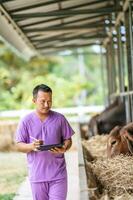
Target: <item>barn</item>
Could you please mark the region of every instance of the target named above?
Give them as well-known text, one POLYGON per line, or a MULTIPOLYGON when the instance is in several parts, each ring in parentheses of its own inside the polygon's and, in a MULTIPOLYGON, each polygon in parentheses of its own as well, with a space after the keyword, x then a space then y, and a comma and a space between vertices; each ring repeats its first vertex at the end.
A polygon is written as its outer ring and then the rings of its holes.
MULTIPOLYGON (((105 132, 115 126, 114 121, 107 121, 108 118, 114 119, 113 115, 107 117, 106 113, 115 106, 115 117, 118 112, 118 106, 121 113, 116 117, 122 120, 120 126, 133 121, 133 112, 132 108, 133 104, 133 32, 132 28, 133 20, 132 18, 133 14, 133 0, 44 0, 22 0, 24 1, 16 0, 0 0, 0 34, 3 40, 12 46, 23 57, 27 59, 40 55, 47 55, 51 56, 63 51, 71 49, 75 49, 95 45, 99 45, 101 48, 102 67, 107 74, 103 74, 104 85, 106 85, 108 103, 106 110, 99 120, 99 127, 90 133, 89 137, 93 136, 100 132, 103 132, 103 125, 107 124, 105 132), (110 128, 110 123, 112 123, 110 128)), ((83 155, 84 150, 80 142, 80 157, 79 164, 81 180, 81 199, 85 200, 89 199, 89 193, 86 188, 87 186, 85 166, 83 155)))

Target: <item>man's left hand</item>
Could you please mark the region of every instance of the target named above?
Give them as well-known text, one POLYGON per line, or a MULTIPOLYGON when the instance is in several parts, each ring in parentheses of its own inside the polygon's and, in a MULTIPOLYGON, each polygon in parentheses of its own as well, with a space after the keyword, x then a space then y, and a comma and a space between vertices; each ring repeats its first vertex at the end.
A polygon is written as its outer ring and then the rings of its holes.
POLYGON ((56 147, 51 149, 50 152, 55 153, 65 153, 67 148, 66 147, 64 144, 62 148, 58 148, 56 147))

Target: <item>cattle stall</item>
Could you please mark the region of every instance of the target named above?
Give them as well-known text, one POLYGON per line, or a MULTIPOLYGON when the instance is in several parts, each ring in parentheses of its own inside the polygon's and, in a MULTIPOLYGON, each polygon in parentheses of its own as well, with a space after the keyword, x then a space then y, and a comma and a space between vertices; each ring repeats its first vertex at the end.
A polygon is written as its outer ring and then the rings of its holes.
POLYGON ((106 145, 107 135, 96 135, 98 136, 94 136, 89 140, 87 141, 83 140, 82 142, 84 158, 86 172, 88 189, 88 193, 89 199, 91 199, 106 200, 104 199, 115 200, 119 199, 122 200, 128 200, 133 199, 133 190, 132 186, 133 182, 133 174, 132 167, 133 157, 120 155, 113 157, 115 158, 108 159, 106 153, 106 145))
MULTIPOLYGON (((115 22, 115 24, 110 33, 110 34, 107 41, 106 39, 104 43, 106 50, 106 70, 107 74, 108 94, 108 102, 109 104, 115 100, 116 98, 120 98, 122 102, 123 102, 125 106, 126 118, 126 123, 132 122, 133 118, 133 113, 132 109, 133 101, 133 92, 132 94, 133 88, 133 35, 132 26, 133 20, 132 22, 133 8, 133 1, 123 1, 123 12, 120 12, 117 16, 114 16, 115 22)), ((117 7, 119 3, 117 0, 116 3, 116 7, 117 7)))
MULTIPOLYGON (((94 45, 99 45, 101 48, 101 72, 103 83, 103 91, 106 101, 106 108, 104 112, 92 118, 89 129, 91 131, 87 131, 84 124, 80 126, 81 136, 79 133, 79 168, 81 184, 80 183, 81 195, 80 200, 95 199, 101 199, 100 195, 102 192, 102 186, 98 179, 94 174, 91 163, 96 157, 99 152, 91 152, 89 146, 95 142, 95 146, 100 142, 105 148, 106 142, 106 136, 101 134, 104 132, 108 133, 116 124, 124 125, 125 124, 133 121, 133 112, 132 108, 133 104, 133 36, 132 25, 133 21, 132 17, 133 13, 133 0, 77 0, 54 0, 46 1, 42 0, 38 1, 24 0, 21 2, 18 0, 0 0, 0 28, 0 34, 4 40, 9 43, 19 51, 21 55, 29 59, 33 56, 42 55, 46 56, 57 55, 60 51, 77 49, 94 45), (83 125, 84 129, 82 130, 83 125)), ((103 198, 109 199, 106 192, 103 198)), ((101 147, 101 155, 105 149, 101 147)), ((129 189, 132 194, 132 188, 129 188, 129 189)), ((127 196, 122 198, 127 200, 127 196)), ((105 159, 100 156, 101 160, 105 159)), ((118 159, 121 161, 122 157, 118 159)))
MULTIPOLYGON (((98 199, 102 200, 107 199, 115 199, 126 200, 133 199, 133 189, 132 187, 133 181, 132 164, 133 160, 132 156, 125 156, 119 155, 114 158, 110 159, 107 158, 107 141, 108 135, 105 133, 109 133, 114 126, 119 125, 123 126, 133 121, 133 112, 132 108, 133 102, 133 31, 132 27, 133 21, 132 17, 133 15, 133 1, 121 1, 122 11, 109 16, 108 24, 112 22, 114 25, 108 33, 109 36, 104 40, 103 44, 106 51, 104 56, 102 59, 102 66, 106 72, 106 80, 103 76, 103 80, 106 81, 107 87, 108 104, 105 110, 101 113, 91 118, 87 125, 89 129, 85 134, 85 124, 80 124, 81 135, 82 139, 82 147, 84 158, 87 179, 88 189, 88 193, 89 199, 98 199), (87 135, 89 139, 87 141, 87 135)), ((115 1, 116 8, 118 8, 120 1, 115 1)))

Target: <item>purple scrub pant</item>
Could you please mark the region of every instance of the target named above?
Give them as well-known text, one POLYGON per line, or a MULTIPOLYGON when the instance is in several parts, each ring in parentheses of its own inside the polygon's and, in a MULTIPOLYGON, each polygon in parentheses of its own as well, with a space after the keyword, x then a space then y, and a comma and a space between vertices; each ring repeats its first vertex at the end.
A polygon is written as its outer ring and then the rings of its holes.
POLYGON ((67 192, 67 178, 63 178, 65 179, 61 179, 47 182, 43 182, 35 183, 31 182, 31 186, 32 192, 33 200, 66 200, 67 192))

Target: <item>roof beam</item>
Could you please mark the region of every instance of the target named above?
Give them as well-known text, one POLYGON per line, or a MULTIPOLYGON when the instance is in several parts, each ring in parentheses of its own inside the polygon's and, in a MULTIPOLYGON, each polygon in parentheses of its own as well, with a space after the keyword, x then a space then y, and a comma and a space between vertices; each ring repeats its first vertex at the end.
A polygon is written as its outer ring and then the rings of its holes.
MULTIPOLYGON (((22 29, 23 28, 31 26, 38 25, 50 22, 53 22, 57 20, 61 20, 65 18, 66 18, 66 16, 64 17, 60 17, 52 18, 45 20, 43 20, 35 22, 29 24, 21 25, 22 29)), ((15 21, 19 22, 23 20, 21 20, 17 19, 17 21, 15 18, 15 21)))
MULTIPOLYGON (((36 22, 28 24, 22 26, 20 27, 25 27, 33 25, 37 25, 43 23, 47 23, 48 22, 57 20, 66 18, 67 16, 63 17, 57 17, 53 19, 54 18, 46 20, 41 20, 40 22, 36 22)), ((91 2, 87 3, 84 3, 83 5, 83 3, 76 6, 73 6, 61 9, 62 11, 65 10, 73 9, 77 8, 81 7, 79 8, 89 5, 93 3, 91 2)), ((17 19, 16 21, 23 21, 21 19, 17 19)), ((102 1, 100 0, 99 2, 98 0, 97 3, 102 1)), ((107 1, 109 0, 104 0, 107 1)), ((96 3, 96 2, 92 2, 95 3, 96 3)), ((92 15, 91 17, 93 17, 92 15)))
MULTIPOLYGON (((61 20, 66 18, 66 16, 64 17, 57 17, 53 19, 52 17, 52 19, 50 18, 49 20, 45 20, 38 22, 33 23, 24 25, 21 25, 21 28, 23 28, 31 26, 38 25, 50 22, 53 22, 57 20, 61 20)), ((100 15, 95 15, 87 17, 81 18, 83 19, 78 19, 67 22, 65 22, 61 25, 65 25, 77 22, 81 22, 81 21, 94 19, 98 17, 103 17, 106 15, 104 14, 98 14, 100 15)))
MULTIPOLYGON (((94 18, 106 16, 104 14, 100 14, 100 15, 94 15, 86 18, 86 17, 78 20, 73 20, 74 21, 66 22, 63 25, 66 25, 71 23, 74 23, 78 21, 78 22, 81 22, 83 20, 84 21, 84 20, 94 19, 94 18)), ((35 38, 41 35, 40 34, 34 35, 34 36, 29 36, 30 39, 31 39, 31 41, 39 41, 39 39, 34 39, 35 38), (33 38, 33 39, 32 38, 33 38)), ((48 22, 48 20, 46 20, 46 22, 48 22)), ((21 28, 25 26, 21 26, 21 28)), ((52 21, 52 19, 49 20, 52 21)), ((42 22, 45 23, 45 21, 42 22)), ((39 24, 36 22, 36 24, 39 24)), ((57 36, 54 36, 54 37, 57 37, 57 36)), ((53 37, 51 37, 51 40, 53 37)), ((64 19, 65 17, 63 17, 64 19)), ((57 19, 59 19, 58 17, 57 19)), ((34 25, 34 24, 33 24, 34 25)), ((58 25, 57 25, 58 26, 58 25)))
POLYGON ((53 41, 53 42, 56 41, 64 42, 74 40, 79 40, 77 39, 82 40, 96 39, 100 38, 98 39, 104 38, 108 35, 104 34, 94 34, 96 35, 84 36, 80 35, 82 36, 75 36, 67 38, 63 38, 59 37, 59 38, 51 40, 49 39, 50 40, 40 41, 41 42, 37 44, 33 44, 37 47, 41 47, 46 46, 46 44, 53 41), (45 45, 41 43, 44 42, 45 42, 45 45))
MULTIPOLYGON (((82 33, 82 35, 78 35, 71 37, 63 37, 59 35, 59 37, 47 38, 48 39, 38 40, 39 44, 38 42, 39 45, 41 42, 41 45, 43 41, 44 42, 48 43, 46 42, 59 41, 65 41, 79 39, 85 40, 90 39, 99 38, 103 38, 107 36, 108 35, 101 33, 103 34, 88 35, 84 36, 82 33)), ((34 41, 33 42, 34 44, 34 41)))
POLYGON ((121 7, 117 8, 113 6, 111 7, 106 7, 94 9, 88 9, 72 10, 62 10, 58 11, 42 12, 33 13, 19 14, 13 14, 11 15, 13 19, 18 19, 37 18, 44 17, 61 16, 67 16, 80 15, 91 14, 98 13, 102 13, 109 14, 109 13, 122 11, 122 8, 121 7))
MULTIPOLYGON (((39 33, 37 34, 35 34, 31 36, 27 36, 29 37, 31 41, 35 41, 35 43, 38 39, 39 40, 47 38, 51 38, 55 37, 60 36, 62 35, 62 33, 58 33, 55 35, 51 34, 53 35, 43 35, 39 33), (41 38, 37 38, 40 37, 41 36, 41 38), (45 37, 42 37, 43 36, 45 37)), ((64 32, 63 35, 69 35, 68 34, 68 33, 65 34, 64 32)))
MULTIPOLYGON (((27 27, 28 26, 36 25, 49 22, 52 21, 54 21, 66 18, 66 16, 64 17, 58 17, 53 19, 45 20, 41 20, 40 22, 36 22, 24 25, 20 26, 23 28, 27 27)), ((83 5, 83 3, 76 6, 73 6, 62 9, 63 10, 73 9, 77 8, 81 7, 79 8, 90 5, 92 4, 92 2, 88 2, 90 3, 84 3, 83 5)), ((100 16, 104 16, 106 14, 100 14, 102 15, 98 15, 87 17, 89 18, 87 19, 92 19, 99 16, 100 18, 100 16)), ((93 2, 93 3, 94 4, 99 3, 102 1, 101 0, 97 1, 93 2)), ((109 1, 107 0, 104 0, 101 2, 105 1, 109 1)), ((88 18, 86 18, 82 19, 84 20, 88 18)), ((19 21, 21 20, 16 20, 19 21)), ((73 22, 68 22, 71 23, 73 22)))
MULTIPOLYGON (((63 3, 63 1, 69 1, 67 0, 52 0, 48 2, 38 3, 33 5, 21 7, 19 8, 13 9, 10 11, 11 13, 23 11, 39 7, 50 5, 57 3, 63 3)), ((66 8, 62 9, 63 10, 73 9, 77 8, 81 7, 80 8, 85 6, 94 5, 100 3, 101 3, 101 0, 99 0, 95 1, 86 3, 83 3, 73 6, 70 7, 70 6, 66 8)), ((102 4, 103 2, 107 2, 109 0, 102 0, 102 4)), ((0 1, 4 1, 5 0, 0 0, 0 1)))
POLYGON ((74 48, 85 47, 91 44, 92 45, 93 43, 93 45, 97 43, 95 42, 90 43, 92 42, 85 44, 81 44, 77 45, 79 44, 73 45, 75 44, 70 45, 66 45, 62 46, 64 45, 60 46, 54 46, 50 45, 45 47, 36 47, 36 49, 48 49, 48 50, 52 48, 56 49, 65 48, 74 48))
POLYGON ((13 0, 0 0, 0 4, 5 3, 11 1, 15 1, 13 0))
POLYGON ((98 44, 95 42, 91 42, 87 44, 84 44, 75 45, 71 45, 57 46, 59 47, 55 46, 57 47, 49 46, 49 49, 48 47, 44 48, 36 48, 42 52, 47 52, 51 50, 57 50, 55 49, 60 50, 64 49, 63 50, 67 49, 71 49, 75 48, 84 47, 95 45, 100 45, 102 44, 98 44), (48 49, 46 51, 43 49, 48 49))
MULTIPOLYGON (((67 34, 69 33, 63 33, 65 34, 60 34, 52 36, 47 37, 49 36, 42 38, 38 39, 34 39, 34 36, 32 40, 30 40, 34 43, 35 42, 40 42, 38 41, 42 42, 45 42, 55 40, 59 38, 63 38, 64 36, 64 38, 69 37, 73 37, 74 34, 73 33, 67 34)), ((96 34, 98 31, 99 34, 103 34, 104 30, 102 29, 96 29, 95 31, 91 31, 91 33, 85 32, 87 33, 82 33, 84 32, 77 34, 76 32, 76 36, 88 36, 96 34)))
POLYGON ((24 30, 22 30, 26 33, 35 32, 46 32, 59 31, 63 31, 61 32, 67 31, 71 31, 80 30, 78 31, 82 30, 86 30, 95 28, 104 27, 106 25, 107 28, 108 27, 109 27, 113 25, 114 24, 107 24, 107 25, 105 23, 91 23, 89 24, 83 25, 79 26, 81 25, 75 26, 60 26, 56 27, 58 26, 46 27, 42 28, 38 28, 34 29, 36 28, 32 28, 24 30))
MULTIPOLYGON (((66 49, 61 49, 63 50, 54 50, 50 51, 52 50, 45 52, 45 51, 41 53, 41 54, 45 56, 45 55, 48 56, 56 56, 54 55, 58 56, 56 55, 61 56, 57 53, 63 52, 62 51, 66 49)), ((89 52, 85 51, 83 52, 77 52, 66 55, 60 55, 62 56, 66 56, 79 55, 83 54, 84 55, 98 55, 98 53, 93 52, 89 52)), ((89 46, 91 46, 90 44, 89 46)))
POLYGON ((10 13, 18 12, 27 10, 39 7, 50 5, 60 2, 67 1, 69 0, 52 0, 50 1, 41 3, 37 3, 33 5, 27 6, 22 7, 10 10, 10 13))
POLYGON ((25 55, 25 57, 30 58, 32 56, 36 54, 36 50, 32 43, 30 41, 22 31, 12 19, 8 13, 5 9, 3 5, 0 5, 0 11, 2 14, 0 16, 0 27, 3 27, 0 29, 0 33, 4 40, 6 41, 17 49, 21 54, 25 55))

